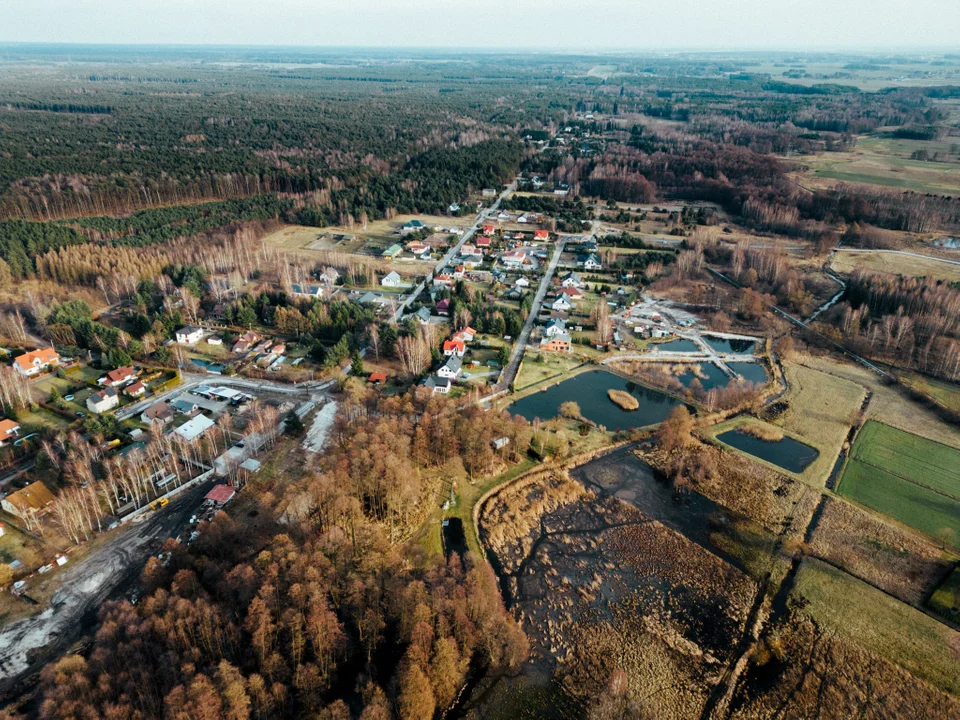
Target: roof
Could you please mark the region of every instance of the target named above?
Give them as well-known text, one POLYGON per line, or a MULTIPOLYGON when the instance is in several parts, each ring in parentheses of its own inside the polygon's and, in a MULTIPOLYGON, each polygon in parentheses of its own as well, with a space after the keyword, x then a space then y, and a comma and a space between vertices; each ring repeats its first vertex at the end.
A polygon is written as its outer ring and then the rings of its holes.
POLYGON ((107 380, 112 383, 122 381, 133 375, 133 368, 129 366, 122 367, 109 371, 106 375, 107 380))
POLYGON ((404 227, 426 227, 422 221, 416 219, 412 219, 406 223, 404 227))
POLYGON ((94 404, 98 404, 108 398, 116 397, 117 393, 115 389, 111 388, 107 388, 105 389, 94 393, 89 397, 93 400, 94 404))
POLYGON ((24 354, 16 358, 15 361, 23 370, 31 369, 36 361, 43 365, 59 360, 59 356, 53 348, 42 348, 24 354))
POLYGON ((448 298, 444 298, 437 302, 437 306, 438 310, 443 310, 449 308, 450 304, 450 300, 448 298))
POLYGON ((0 440, 6 440, 20 428, 20 424, 10 419, 0 420, 0 440))
POLYGON ((124 390, 127 394, 135 394, 146 390, 145 386, 142 382, 138 381, 126 387, 124 390))
POLYGON ((40 481, 37 481, 24 488, 8 495, 5 499, 20 511, 34 509, 39 510, 54 501, 55 497, 51 491, 40 481))
POLYGON ((461 351, 461 352, 465 350, 465 343, 461 340, 444 340, 443 351, 446 352, 452 350, 457 350, 461 351))
POLYGON ((426 378, 422 385, 429 388, 442 387, 450 388, 452 384, 450 379, 432 375, 426 378))
POLYGON ((222 484, 215 485, 206 495, 204 499, 210 500, 217 504, 224 504, 230 501, 236 493, 236 488, 222 484))
POLYGON ((176 331, 176 335, 188 335, 200 332, 202 333, 202 329, 198 327, 194 326, 184 326, 176 331))
POLYGON ((396 271, 392 271, 384 277, 381 282, 385 284, 388 280, 395 283, 398 283, 402 281, 402 277, 396 271))
POLYGON ((168 418, 173 416, 173 411, 165 401, 161 401, 152 405, 145 410, 143 414, 150 419, 161 419, 168 418))
POLYGON ((202 435, 205 431, 214 426, 214 422, 205 415, 198 415, 174 430, 175 432, 186 440, 191 441, 202 435))
POLYGON ((461 359, 455 356, 450 356, 444 364, 443 366, 454 372, 459 372, 462 368, 462 363, 461 359))
POLYGON ((375 372, 371 373, 367 381, 373 383, 380 382, 386 382, 387 378, 386 374, 382 372, 375 372))
POLYGON ((259 472, 262 466, 261 462, 253 458, 248 458, 240 464, 240 468, 254 473, 259 472))

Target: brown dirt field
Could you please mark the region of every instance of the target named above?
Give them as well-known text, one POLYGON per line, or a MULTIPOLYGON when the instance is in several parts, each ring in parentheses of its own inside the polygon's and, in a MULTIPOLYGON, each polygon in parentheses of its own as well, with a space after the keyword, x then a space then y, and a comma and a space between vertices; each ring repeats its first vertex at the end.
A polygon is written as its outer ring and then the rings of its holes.
POLYGON ((840 567, 908 603, 919 606, 930 592, 937 586, 953 565, 953 559, 916 534, 888 523, 876 516, 839 499, 828 497, 818 525, 809 545, 812 554, 840 567))

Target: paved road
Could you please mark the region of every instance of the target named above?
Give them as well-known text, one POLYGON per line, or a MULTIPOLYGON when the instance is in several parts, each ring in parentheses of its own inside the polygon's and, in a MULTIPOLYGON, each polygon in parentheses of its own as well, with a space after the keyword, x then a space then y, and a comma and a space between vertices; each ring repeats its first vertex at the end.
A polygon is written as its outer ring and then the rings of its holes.
MULTIPOLYGON (((491 206, 480 213, 473 226, 466 231, 455 245, 451 247, 434 268, 434 274, 438 273, 456 257, 462 247, 477 231, 481 226, 499 207, 505 197, 516 190, 518 180, 516 177, 491 206)), ((425 288, 429 277, 428 277, 409 293, 391 317, 390 322, 394 323, 398 322, 406 310, 425 288)))
MULTIPOLYGON (((10 693, 21 680, 40 669, 46 662, 71 643, 85 630, 91 614, 127 579, 137 575, 148 558, 166 538, 177 535, 200 505, 212 483, 206 482, 182 494, 161 510, 150 514, 143 523, 122 525, 100 546, 63 569, 59 588, 52 598, 50 606, 41 612, 8 625, 0 631, 0 696, 10 693)), ((32 585, 40 582, 40 576, 35 575, 28 579, 28 595, 32 585)))

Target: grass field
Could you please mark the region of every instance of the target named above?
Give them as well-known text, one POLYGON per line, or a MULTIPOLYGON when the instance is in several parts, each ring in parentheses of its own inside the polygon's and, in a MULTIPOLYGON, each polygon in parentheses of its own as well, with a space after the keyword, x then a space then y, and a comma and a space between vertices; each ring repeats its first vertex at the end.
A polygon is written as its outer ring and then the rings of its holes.
POLYGON ((960 568, 956 568, 936 590, 932 595, 928 603, 931 609, 956 623, 960 623, 960 613, 954 612, 955 609, 960 609, 960 568))
POLYGON ((952 282, 960 280, 960 265, 913 256, 871 251, 858 251, 854 252, 839 252, 834 255, 830 267, 838 273, 848 274, 857 269, 861 269, 884 274, 925 277, 952 282))
POLYGON ((928 535, 939 538, 945 530, 953 533, 948 541, 955 546, 960 544, 960 455, 958 450, 874 421, 868 421, 858 435, 837 489, 838 493, 885 514, 928 535))
POLYGON ((872 395, 867 411, 867 417, 906 431, 960 449, 960 428, 945 422, 932 410, 910 399, 900 390, 895 387, 884 384, 878 375, 864 367, 851 363, 839 361, 829 356, 810 356, 803 359, 804 364, 821 371, 851 381, 869 389, 872 395))
POLYGON ((805 175, 809 178, 884 186, 924 192, 955 194, 960 191, 960 161, 952 154, 950 162, 932 162, 909 159, 914 150, 926 149, 931 155, 935 152, 949 152, 951 143, 946 142, 911 140, 898 140, 890 138, 863 137, 858 139, 854 148, 848 151, 824 153, 802 158, 802 164, 809 168, 805 175))
POLYGON ((957 632, 925 614, 826 564, 807 558, 797 576, 794 591, 810 601, 805 611, 831 630, 849 637, 866 648, 905 668, 910 672, 955 695, 960 693, 960 640, 957 632))
POLYGON ((855 383, 796 363, 786 363, 784 367, 789 388, 784 398, 790 409, 771 423, 780 427, 789 434, 819 450, 819 456, 804 472, 801 477, 817 487, 823 487, 846 439, 847 435, 865 396, 865 388, 855 383))
POLYGON ((960 386, 931 378, 915 373, 900 371, 897 375, 903 382, 922 393, 931 397, 944 406, 956 412, 960 412, 960 386))

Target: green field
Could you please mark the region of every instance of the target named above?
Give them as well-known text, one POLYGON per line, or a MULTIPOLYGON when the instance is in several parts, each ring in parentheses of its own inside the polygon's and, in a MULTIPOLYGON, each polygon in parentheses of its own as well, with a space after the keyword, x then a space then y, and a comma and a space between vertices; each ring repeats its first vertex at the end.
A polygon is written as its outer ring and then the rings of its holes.
POLYGON ((960 623, 960 616, 954 610, 960 607, 960 568, 956 568, 936 590, 932 595, 928 603, 931 609, 956 623, 960 623))
POLYGON ((953 533, 947 540, 956 546, 960 539, 960 451, 875 421, 870 420, 862 428, 851 450, 851 454, 837 489, 838 493, 885 514, 903 523, 934 537, 942 538, 945 531, 953 533))
POLYGON ((952 641, 957 633, 921 611, 903 603, 827 564, 808 558, 802 563, 793 591, 810 602, 805 611, 829 629, 851 638, 859 644, 950 693, 960 693, 960 675, 956 672, 960 662, 960 651, 952 641))

